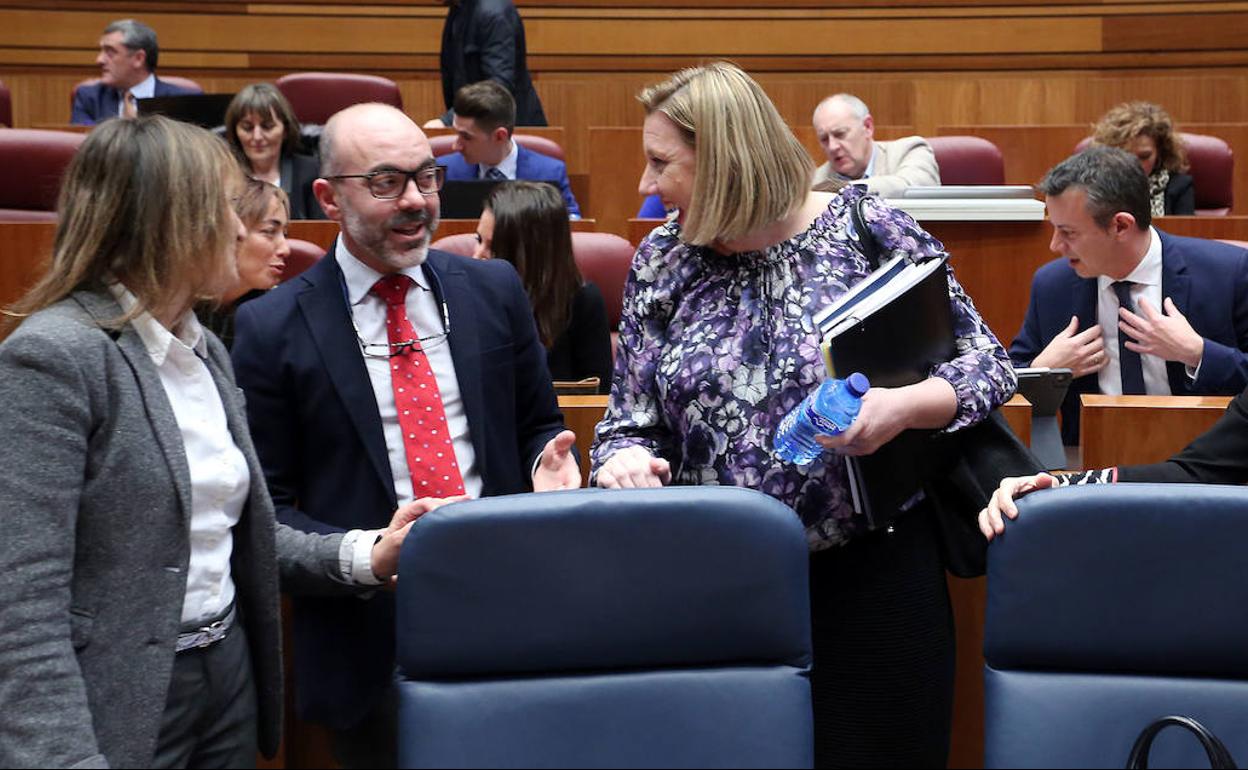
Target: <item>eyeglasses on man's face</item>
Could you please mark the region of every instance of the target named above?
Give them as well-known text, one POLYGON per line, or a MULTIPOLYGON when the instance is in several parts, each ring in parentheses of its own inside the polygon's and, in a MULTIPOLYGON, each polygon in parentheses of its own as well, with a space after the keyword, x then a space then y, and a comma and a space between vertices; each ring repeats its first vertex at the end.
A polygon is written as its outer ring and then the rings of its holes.
POLYGON ((347 174, 327 176, 328 180, 362 179, 373 197, 384 200, 400 198, 406 190, 409 182, 414 182, 418 191, 426 196, 436 194, 442 189, 445 179, 445 168, 441 166, 433 166, 411 171, 383 170, 360 174, 347 174))

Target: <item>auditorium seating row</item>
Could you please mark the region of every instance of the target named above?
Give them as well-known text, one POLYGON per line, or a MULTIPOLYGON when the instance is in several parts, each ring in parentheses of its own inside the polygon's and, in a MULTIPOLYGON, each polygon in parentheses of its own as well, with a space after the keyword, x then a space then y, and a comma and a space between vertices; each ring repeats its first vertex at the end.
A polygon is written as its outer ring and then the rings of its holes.
MULTIPOLYGON (((70 156, 82 140, 81 134, 43 129, 8 129, 0 133, 0 168, 13 169, 19 179, 30 180, 26 185, 11 185, 0 197, 0 221, 37 221, 54 219, 57 185, 70 156)), ((640 202, 633 175, 620 172, 620 156, 630 158, 625 144, 640 146, 640 129, 590 129, 601 136, 617 154, 611 155, 610 166, 593 169, 588 180, 574 173, 571 180, 585 211, 595 212, 606 230, 624 235, 622 223, 635 212, 640 202)), ((1227 142, 1216 136, 1184 132, 1196 191, 1197 215, 1227 216, 1233 208, 1235 187, 1233 150, 1227 142)), ((948 185, 978 185, 1017 182, 1006 173, 1007 157, 991 140, 971 135, 942 135, 929 138, 942 173, 942 181, 948 185)), ((564 161, 563 131, 558 128, 524 129, 515 135, 516 141, 530 150, 564 161)), ((432 129, 430 139, 435 157, 453 152, 454 135, 449 129, 432 129)), ((0 122, 3 122, 4 94, 0 90, 0 122)), ((1086 144, 1086 138, 1069 150, 1086 144)))

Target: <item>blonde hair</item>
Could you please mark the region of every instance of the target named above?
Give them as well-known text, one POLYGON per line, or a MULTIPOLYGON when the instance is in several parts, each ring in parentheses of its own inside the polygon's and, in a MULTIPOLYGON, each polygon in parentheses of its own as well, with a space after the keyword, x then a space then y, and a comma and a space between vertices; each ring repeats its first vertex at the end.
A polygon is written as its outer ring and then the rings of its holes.
MULTIPOLYGON (((49 306, 80 289, 99 287, 109 275, 121 281, 139 299, 135 308, 107 325, 120 326, 143 312, 162 312, 185 300, 188 289, 193 296, 211 285, 237 236, 227 193, 241 176, 225 143, 198 127, 157 116, 104 122, 90 133, 67 168, 58 203, 59 216, 49 271, 7 314, 20 318, 49 306)), ((10 319, 5 324, 11 327, 21 322, 10 319)))
POLYGON ((725 61, 678 71, 667 81, 645 89, 637 96, 649 115, 659 112, 675 123, 687 144, 695 150, 696 172, 691 201, 682 230, 682 239, 696 245, 733 240, 783 219, 803 203, 809 190, 815 166, 807 152, 793 134, 761 87, 743 70, 725 61))
POLYGON ((1172 119, 1165 110, 1156 104, 1140 101, 1120 104, 1109 110, 1094 126, 1093 143, 1127 150, 1132 141, 1138 137, 1145 136, 1152 138, 1157 148, 1157 168, 1164 168, 1173 173, 1186 171, 1188 167, 1185 145, 1175 129, 1172 119))
POLYGON ((254 230, 262 224, 274 200, 279 200, 288 218, 290 213, 289 199, 285 191, 276 185, 253 177, 248 177, 234 203, 234 209, 247 230, 254 230))

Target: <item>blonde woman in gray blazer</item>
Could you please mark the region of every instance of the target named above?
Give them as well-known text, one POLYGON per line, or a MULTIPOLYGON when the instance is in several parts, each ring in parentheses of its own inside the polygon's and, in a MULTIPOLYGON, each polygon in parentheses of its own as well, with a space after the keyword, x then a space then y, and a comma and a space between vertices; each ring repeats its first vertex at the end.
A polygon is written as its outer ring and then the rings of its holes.
POLYGON ((278 744, 282 697, 278 581, 293 591, 359 592, 392 576, 406 524, 437 501, 423 501, 399 512, 386 532, 311 535, 278 526, 247 428, 244 407, 224 347, 199 326, 190 308, 198 298, 220 295, 237 277, 233 251, 244 230, 227 201, 242 182, 224 145, 200 129, 159 118, 109 121, 90 134, 66 174, 51 271, 10 314, 11 334, 0 347, 0 500, 0 766, 122 767, 254 767, 257 747, 271 756, 278 744))

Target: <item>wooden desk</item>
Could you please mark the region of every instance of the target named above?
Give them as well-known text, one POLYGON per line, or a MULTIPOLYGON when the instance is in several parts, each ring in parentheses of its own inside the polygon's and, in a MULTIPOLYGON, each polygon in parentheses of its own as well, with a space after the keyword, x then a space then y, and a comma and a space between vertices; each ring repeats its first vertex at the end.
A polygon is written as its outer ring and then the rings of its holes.
POLYGON ((1081 419, 1082 465, 1088 469, 1161 462, 1180 450, 1215 423, 1221 417, 1232 397, 1228 396, 1112 396, 1084 394, 1082 398, 1081 419))
POLYGON ((590 470, 590 449, 592 445, 596 426, 604 415, 608 400, 608 395, 563 395, 558 398, 558 404, 564 416, 565 425, 577 435, 576 446, 579 453, 583 485, 588 486, 590 470))
POLYGON ((43 130, 53 130, 84 134, 89 133, 95 126, 57 123, 34 123, 31 128, 43 130))

